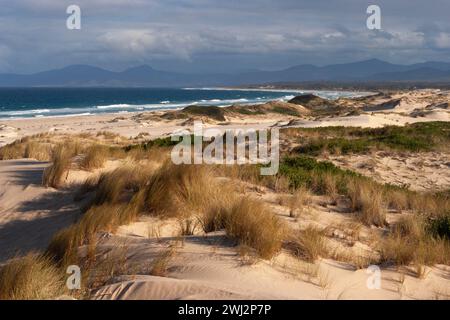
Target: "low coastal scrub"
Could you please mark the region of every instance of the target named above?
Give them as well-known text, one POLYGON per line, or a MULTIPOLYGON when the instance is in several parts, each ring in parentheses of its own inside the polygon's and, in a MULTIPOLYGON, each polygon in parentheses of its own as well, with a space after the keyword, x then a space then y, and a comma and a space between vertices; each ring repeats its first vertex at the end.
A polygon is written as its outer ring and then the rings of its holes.
POLYGON ((223 108, 214 106, 198 106, 192 105, 194 106, 190 106, 186 107, 180 111, 177 115, 178 116, 183 116, 187 117, 192 116, 204 116, 219 121, 225 121, 225 112, 223 108))
POLYGON ((428 227, 428 231, 435 237, 450 240, 450 212, 446 215, 445 215, 437 217, 431 221, 428 227))
POLYGON ((349 170, 342 169, 327 161, 318 161, 312 158, 304 156, 286 157, 280 165, 280 175, 287 178, 291 189, 305 188, 319 195, 327 195, 336 200, 339 195, 347 197, 350 201, 350 210, 355 213, 355 218, 367 225, 373 225, 381 227, 386 226, 385 216, 388 209, 393 209, 399 212, 403 210, 410 210, 414 212, 434 219, 438 217, 447 216, 450 211, 450 197, 445 193, 418 193, 404 188, 378 183, 371 179, 349 170))
POLYGON ((280 114, 294 117, 298 117, 306 113, 310 112, 305 108, 279 101, 274 101, 269 103, 254 105, 233 105, 225 108, 214 106, 198 106, 194 105, 186 107, 181 110, 169 112, 161 116, 162 118, 171 120, 178 119, 186 119, 193 120, 201 118, 202 120, 207 121, 212 120, 222 122, 227 121, 227 116, 232 117, 236 117, 236 115, 252 115, 254 116, 272 114, 280 114))
POLYGON ((291 190, 290 184, 288 178, 283 175, 261 175, 261 165, 217 165, 215 169, 218 175, 228 177, 234 180, 244 181, 252 184, 266 187, 273 190, 277 192, 287 192, 291 190))
POLYGON ((172 141, 171 137, 167 137, 163 138, 159 138, 143 142, 136 144, 130 144, 124 147, 124 151, 129 152, 135 150, 149 151, 150 149, 157 148, 173 147, 175 145, 179 143, 178 141, 172 141))
POLYGON ((425 122, 407 125, 403 127, 397 126, 388 126, 381 128, 369 129, 345 127, 305 128, 288 129, 282 132, 288 137, 294 137, 302 144, 294 150, 295 153, 316 156, 325 152, 335 154, 367 153, 372 150, 392 150, 418 152, 423 151, 443 151, 447 150, 450 143, 450 124, 447 122, 425 122))
POLYGON ((361 176, 351 171, 340 169, 330 162, 322 161, 320 162, 312 158, 303 156, 299 156, 297 157, 288 157, 284 159, 280 165, 280 174, 288 178, 291 188, 296 189, 300 187, 304 187, 311 190, 316 193, 325 195, 332 189, 336 189, 337 192, 342 193, 347 193, 347 183, 352 178, 361 176))
POLYGON ((51 260, 42 255, 31 253, 23 257, 10 260, 8 264, 0 267, 0 300, 34 300, 53 299, 65 293, 65 284, 62 276, 63 274, 53 263, 51 260))

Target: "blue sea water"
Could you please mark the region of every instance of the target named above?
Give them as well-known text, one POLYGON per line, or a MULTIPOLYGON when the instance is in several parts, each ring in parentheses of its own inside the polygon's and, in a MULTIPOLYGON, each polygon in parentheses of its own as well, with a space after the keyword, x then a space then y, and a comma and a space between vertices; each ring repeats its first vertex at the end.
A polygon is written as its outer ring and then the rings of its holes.
MULTIPOLYGON (((237 103, 242 104, 253 104, 278 99, 286 101, 307 91, 281 91, 259 90, 240 90, 205 88, 201 89, 190 88, 182 89, 156 88, 0 88, 0 119, 6 119, 59 116, 107 113, 121 113, 153 110, 174 109, 180 108, 190 105, 206 105, 225 106, 237 103)), ((360 94, 352 92, 322 91, 314 91, 313 93, 325 98, 332 99, 340 97, 350 97, 360 94)))

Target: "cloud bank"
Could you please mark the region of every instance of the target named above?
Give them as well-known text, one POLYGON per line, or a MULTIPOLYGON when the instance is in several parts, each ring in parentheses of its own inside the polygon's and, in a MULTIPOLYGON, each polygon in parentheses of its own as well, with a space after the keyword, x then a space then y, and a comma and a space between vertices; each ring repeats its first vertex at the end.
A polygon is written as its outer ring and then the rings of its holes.
POLYGON ((39 1, 23 0, 10 1, 0 0, 0 71, 28 73, 73 64, 92 64, 115 70, 141 64, 149 64, 156 68, 189 72, 224 72, 251 69, 278 69, 297 64, 310 63, 320 65, 374 58, 382 59, 397 63, 412 63, 433 60, 448 61, 450 52, 450 21, 447 16, 450 9, 450 2, 446 0, 432 0, 425 2, 417 0, 377 1, 382 11, 382 30, 370 30, 366 28, 367 6, 373 3, 357 0, 272 0, 127 0, 43 0, 39 1), (66 30, 66 7, 72 4, 80 5, 82 13, 82 30, 66 30))

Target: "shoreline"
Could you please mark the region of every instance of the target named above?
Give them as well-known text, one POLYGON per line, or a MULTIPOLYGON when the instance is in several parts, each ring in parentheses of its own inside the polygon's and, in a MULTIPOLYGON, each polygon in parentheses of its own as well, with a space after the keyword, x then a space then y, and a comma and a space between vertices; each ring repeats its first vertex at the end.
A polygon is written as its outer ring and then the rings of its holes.
MULTIPOLYGON (((157 116, 162 115, 168 111, 154 110, 144 112, 112 113, 70 116, 46 117, 33 118, 11 119, 4 121, 0 119, 0 147, 21 138, 41 133, 53 133, 76 134, 89 132, 94 133, 105 131, 115 133, 127 138, 135 137, 141 134, 145 134, 146 139, 154 139, 172 134, 178 130, 190 128, 181 121, 177 120, 137 120, 133 118, 140 114, 148 116, 157 116)), ((262 129, 275 125, 279 119, 258 119, 248 118, 247 121, 237 121, 225 125, 204 123, 205 126, 221 128, 243 128, 248 127, 262 129)))
POLYGON ((118 102, 103 105, 96 103, 82 107, 31 107, 27 110, 5 110, 0 112, 0 121, 56 117, 107 114, 140 112, 163 111, 178 110, 192 105, 226 107, 237 104, 242 105, 254 105, 261 104, 273 101, 286 101, 297 95, 306 94, 314 94, 320 96, 324 96, 326 99, 333 100, 341 98, 355 98, 362 97, 374 94, 375 93, 366 92, 330 90, 305 90, 253 89, 237 88, 211 87, 203 88, 181 88, 178 90, 195 91, 230 91, 272 93, 283 93, 288 95, 277 97, 244 97, 240 96, 232 98, 228 97, 216 98, 201 98, 183 101, 162 100, 158 102, 144 103, 134 103, 118 102), (110 108, 111 112, 108 112, 110 108))
POLYGON ((224 128, 243 127, 264 128, 275 126, 280 128, 295 127, 313 127, 334 126, 367 127, 375 128, 390 125, 403 126, 408 123, 438 121, 450 121, 450 111, 445 101, 447 96, 438 96, 434 91, 417 91, 392 93, 385 95, 354 99, 344 99, 337 104, 346 111, 336 114, 332 112, 328 114, 316 113, 313 105, 306 108, 302 105, 292 104, 279 99, 273 99, 268 102, 254 103, 242 103, 233 105, 258 107, 256 113, 228 110, 222 114, 227 115, 220 120, 211 116, 208 112, 198 113, 202 107, 197 108, 197 113, 185 114, 179 117, 185 107, 158 109, 108 112, 87 114, 44 116, 28 118, 0 119, 0 146, 10 143, 23 137, 45 132, 74 134, 88 132, 109 131, 127 137, 135 137, 143 134, 146 138, 156 138, 167 135, 180 129, 188 129, 193 120, 200 120, 210 127, 224 128), (291 115, 292 110, 296 110, 297 115, 291 115), (367 105, 372 106, 367 110, 367 105))
MULTIPOLYGON (((288 92, 299 93, 306 93, 329 92, 338 92, 348 94, 360 93, 361 94, 353 97, 361 97, 373 95, 377 94, 379 92, 372 91, 350 90, 326 89, 285 89, 279 88, 281 89, 273 88, 275 89, 265 88, 254 88, 248 87, 250 88, 242 87, 219 87, 215 88, 215 87, 210 88, 206 87, 207 88, 201 88, 201 90, 225 90, 234 91, 250 91, 273 92, 283 92, 290 93, 288 92)), ((195 88, 182 88, 188 90, 195 90, 195 88)))

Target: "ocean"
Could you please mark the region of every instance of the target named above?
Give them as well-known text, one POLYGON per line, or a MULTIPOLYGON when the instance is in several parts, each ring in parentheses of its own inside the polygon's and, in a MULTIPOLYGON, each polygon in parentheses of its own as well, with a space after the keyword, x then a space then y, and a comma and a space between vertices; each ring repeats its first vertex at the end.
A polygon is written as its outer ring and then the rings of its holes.
POLYGON ((0 119, 8 119, 78 115, 87 115, 103 113, 122 113, 153 110, 165 110, 182 108, 189 105, 206 105, 225 106, 233 104, 255 104, 278 99, 286 101, 297 95, 305 93, 313 93, 324 98, 332 99, 362 95, 354 92, 326 91, 250 90, 245 89, 239 90, 232 89, 198 88, 173 89, 165 88, 0 88, 0 119))

